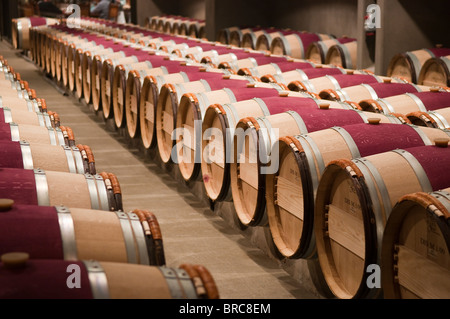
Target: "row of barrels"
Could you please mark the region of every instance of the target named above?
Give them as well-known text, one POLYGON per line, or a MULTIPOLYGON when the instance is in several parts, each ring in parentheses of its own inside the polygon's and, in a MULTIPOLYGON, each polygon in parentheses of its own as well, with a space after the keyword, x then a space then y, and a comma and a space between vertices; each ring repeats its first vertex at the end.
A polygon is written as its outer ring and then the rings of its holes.
POLYGON ((175 35, 182 35, 189 36, 195 38, 206 38, 205 20, 201 19, 194 19, 178 15, 159 15, 157 16, 152 16, 147 18, 145 22, 145 27, 150 30, 157 31, 163 33, 175 35))
MULTIPOLYGON (((357 46, 356 39, 345 36, 338 38, 332 35, 319 34, 296 31, 288 29, 264 28, 248 28, 231 27, 220 30, 217 37, 219 42, 239 47, 269 51, 276 54, 285 54, 298 58, 304 58, 319 63, 339 65, 345 68, 355 68, 357 64, 357 46)), ((435 85, 450 86, 450 49, 439 47, 434 48, 427 48, 396 54, 390 61, 387 72, 388 76, 404 78, 413 83, 430 86, 435 85)), ((164 33, 176 35, 185 35, 198 38, 205 38, 204 21, 175 16, 156 16, 148 19, 147 28, 164 33)), ((39 17, 25 17, 12 20, 12 41, 14 48, 30 50, 30 28, 37 26, 57 24, 61 20, 39 17)))
MULTIPOLYGON (((266 50, 276 54, 286 54, 296 58, 304 58, 317 63, 333 64, 348 68, 357 68, 357 44, 356 39, 347 36, 337 37, 327 34, 322 34, 285 29, 254 27, 229 27, 219 30, 217 37, 219 42, 235 46, 259 50, 266 50)), ((438 45, 433 48, 426 48, 399 53, 392 57, 388 64, 387 76, 404 78, 412 83, 431 86, 437 85, 442 86, 450 86, 450 49, 438 45)))
POLYGON ((12 29, 11 27, 12 32, 11 36, 12 44, 15 49, 28 50, 31 48, 29 34, 31 28, 44 25, 50 25, 59 23, 59 19, 50 18, 46 17, 33 16, 31 17, 23 17, 15 19, 12 19, 11 23, 12 29))
MULTIPOLYGON (((345 70, 341 68, 306 64, 294 71, 306 75, 311 69, 338 72, 324 76, 300 78, 296 83, 283 84, 272 80, 285 72, 273 74, 266 82, 254 75, 236 72, 232 67, 249 58, 239 59, 237 53, 257 54, 253 51, 231 48, 236 56, 236 63, 212 63, 213 59, 202 59, 200 65, 185 57, 183 62, 166 48, 145 56, 152 63, 151 57, 162 55, 164 67, 177 64, 179 69, 170 74, 170 82, 165 82, 163 76, 147 76, 143 80, 136 81, 139 70, 129 70, 125 91, 125 107, 130 100, 129 108, 145 117, 145 121, 129 121, 130 113, 126 113, 125 125, 116 127, 135 133, 132 123, 140 123, 140 135, 132 135, 149 148, 157 148, 164 163, 175 162, 188 182, 200 178, 210 199, 215 202, 232 199, 240 222, 247 226, 269 226, 278 249, 285 258, 313 258, 318 255, 324 268, 327 263, 321 256, 345 254, 334 248, 319 253, 323 246, 317 245, 313 230, 317 224, 311 214, 317 211, 316 204, 321 172, 333 161, 356 160, 366 163, 360 156, 371 156, 390 152, 397 147, 407 149, 420 146, 422 154, 437 152, 432 158, 447 151, 443 141, 448 137, 448 131, 418 122, 412 126, 410 114, 420 112, 424 114, 444 110, 449 104, 447 88, 420 86, 395 78, 381 77, 362 70, 345 70), (355 124, 354 132, 361 134, 361 143, 370 150, 374 136, 398 139, 397 144, 378 142, 372 151, 352 150, 346 159, 342 151, 332 154, 328 162, 324 162, 317 141, 324 142, 324 151, 338 143, 327 137, 312 141, 310 134, 337 133, 346 141, 351 141, 347 128, 355 124), (192 66, 197 67, 195 74, 201 74, 200 81, 183 74, 192 66), (314 81, 314 87, 324 86, 317 94, 305 89, 307 85, 298 85, 314 81), (316 166, 318 170, 302 181, 306 168, 316 166), (399 135, 402 129, 417 134, 415 138, 399 135), (286 156, 286 166, 281 156, 286 149, 291 150, 292 156, 286 156), (268 164, 277 160, 280 166, 273 172, 268 164), (379 129, 378 133, 362 134, 366 128, 379 129), (295 163, 298 158, 310 160, 308 165, 295 163), (279 156, 272 155, 275 144, 280 146, 279 156), (244 139, 236 133, 240 130, 249 132, 244 139), (141 92, 129 86, 141 82, 141 92), (315 157, 307 156, 305 149, 311 149, 315 157), (148 127, 154 138, 148 143, 148 127), (181 130, 183 134, 173 136, 175 128, 181 130), (150 91, 142 91, 147 80, 150 91), (309 186, 308 197, 302 192, 309 186), (183 78, 185 82, 175 82, 177 78, 183 78), (295 84, 295 90, 287 90, 295 84), (308 206, 308 214, 302 206, 308 206), (415 139, 418 144, 409 144, 415 139), (301 231, 304 224, 307 231, 301 231)), ((344 257, 338 268, 347 271, 344 283, 345 289, 332 291, 338 297, 367 297, 373 294, 365 285, 365 272, 350 271, 345 262, 351 258, 344 257)), ((370 209, 379 202, 374 197, 369 205, 365 192, 363 204, 344 196, 336 201, 350 205, 335 211, 341 212, 370 209)), ((378 243, 382 236, 378 236, 375 241, 346 241, 362 243, 368 247, 367 251, 347 249, 348 254, 355 254, 366 267, 376 253, 370 243, 378 243)), ((371 232, 371 238, 384 232, 374 216, 363 229, 371 232), (370 228, 372 224, 378 226, 376 233, 370 228)), ((444 174, 437 174, 444 180, 418 190, 431 191, 441 189, 448 179, 444 174)), ((429 162, 443 169, 446 156, 429 162)), ((267 58, 286 58, 292 63, 305 63, 284 57, 262 54, 267 58)), ((362 229, 349 224, 347 228, 352 233, 362 229)), ((407 179, 403 176, 393 178, 399 185, 407 179)), ((383 193, 385 197, 387 191, 377 186, 369 188, 383 193)), ((343 194, 354 192, 355 187, 343 190, 343 194)), ((394 193, 390 207, 398 198, 399 193, 394 193)), ((110 110, 111 105, 103 105, 101 111, 110 110)), ((388 173, 401 172, 397 167, 392 172, 387 168, 388 173)), ((374 166, 370 166, 370 174, 375 174, 374 166)), ((404 151, 402 157, 412 160, 404 151)), ((150 69, 161 73, 158 66, 150 69)), ((351 217, 341 223, 352 222, 351 217)), ((416 296, 427 296, 415 291, 416 296)), ((329 286, 333 286, 332 280, 328 279, 329 286)), ((328 230, 323 237, 329 237, 328 230)), ((389 157, 388 164, 394 163, 389 157)))
POLYGON ((62 122, 57 113, 48 110, 45 100, 37 97, 35 92, 8 63, 6 59, 0 57, 0 222, 0 236, 2 244, 0 248, 0 298, 5 299, 141 299, 214 299, 219 298, 218 290, 209 271, 203 265, 183 264, 176 268, 166 265, 162 233, 156 216, 151 211, 138 209, 126 213, 123 209, 120 183, 114 174, 106 172, 97 172, 94 156, 89 146, 76 143, 73 131, 62 122))
POLYGON ((434 48, 426 48, 404 52, 397 54, 390 60, 387 71, 388 76, 402 77, 407 79, 411 82, 416 84, 432 86, 436 85, 441 86, 450 86, 450 48, 445 48, 439 45, 434 48))
POLYGON ((269 28, 255 27, 251 28, 233 27, 229 27, 220 30, 217 36, 217 40, 222 43, 229 44, 238 47, 261 51, 268 51, 273 54, 290 56, 294 58, 305 59, 309 60, 315 63, 339 65, 344 68, 354 69, 357 65, 357 44, 356 39, 347 36, 337 37, 333 35, 286 29, 269 28))

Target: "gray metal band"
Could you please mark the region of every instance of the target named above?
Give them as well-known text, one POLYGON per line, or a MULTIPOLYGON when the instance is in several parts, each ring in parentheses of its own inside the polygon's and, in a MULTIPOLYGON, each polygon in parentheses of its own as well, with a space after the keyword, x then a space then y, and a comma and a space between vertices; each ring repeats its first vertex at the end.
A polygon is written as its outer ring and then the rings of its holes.
MULTIPOLYGON (((64 150, 67 160, 67 162, 70 174, 71 173, 80 173, 77 171, 77 167, 75 163, 74 158, 72 151, 72 149, 68 146, 62 146, 62 147, 64 150)), ((84 173, 83 171, 82 173, 84 173)))
POLYGON ((76 172, 80 174, 84 174, 84 168, 83 159, 80 151, 78 147, 73 146, 72 148, 71 146, 74 162, 75 160, 76 172))
POLYGON ((88 276, 93 296, 94 299, 110 299, 110 297, 107 277, 104 271, 99 262, 91 260, 86 260, 82 262, 85 264, 88 274, 88 276))
POLYGON ((334 76, 330 75, 325 75, 326 78, 334 85, 335 89, 335 90, 339 90, 342 89, 339 83, 334 76))
POLYGON ((196 293, 195 288, 190 277, 184 270, 180 269, 176 269, 164 267, 159 267, 159 269, 165 278, 170 292, 173 299, 197 299, 198 297, 196 293))
POLYGON ((279 74, 283 73, 279 67, 276 63, 270 63, 270 64, 275 70, 275 74, 279 74))
POLYGON ((94 177, 96 184, 98 197, 99 201, 100 209, 106 211, 110 210, 107 192, 104 179, 101 175, 96 174, 94 177))
POLYGON ((25 91, 24 91, 21 89, 20 84, 18 84, 17 93, 18 98, 25 100, 26 98, 24 94, 24 92, 27 92, 25 91))
POLYGON ((341 89, 339 90, 335 90, 335 91, 338 95, 340 100, 344 101, 342 100, 350 101, 352 100, 349 96, 347 92, 346 93, 345 89, 341 89))
POLYGON ((315 156, 319 170, 320 176, 322 175, 326 167, 321 153, 317 145, 313 139, 307 134, 303 134, 298 137, 302 138, 308 143, 309 147, 313 152, 315 156))
MULTIPOLYGON (((328 50, 328 47, 322 42, 324 41, 316 41, 318 42, 314 42, 320 47, 321 50, 324 54, 325 57, 328 50)), ((339 42, 337 40, 333 39, 334 40, 334 44, 339 44, 339 42)))
POLYGON ((73 261, 78 260, 78 256, 77 249, 73 219, 70 211, 67 207, 63 206, 56 206, 55 208, 57 212, 59 226, 60 226, 61 235, 63 250, 64 260, 71 260, 73 261))
POLYGON ((35 180, 37 196, 38 204, 40 206, 50 206, 50 202, 49 195, 48 185, 46 176, 45 171, 38 169, 34 169, 35 180))
POLYGON ((97 194, 97 189, 96 184, 94 178, 91 174, 85 174, 86 183, 87 185, 91 203, 91 208, 95 210, 100 210, 99 202, 97 194))
MULTIPOLYGON (((272 145, 274 144, 277 139, 277 136, 275 136, 273 128, 270 122, 264 117, 255 118, 260 125, 260 129, 259 132, 263 134, 262 135, 258 134, 258 139, 257 143, 263 143, 265 144, 266 154, 264 154, 268 156, 272 149, 272 145), (263 138, 263 141, 261 141, 261 138, 263 138)), ((268 159, 264 159, 263 163, 268 163, 268 159)), ((260 157, 259 155, 256 156, 260 157)))
POLYGON ((201 113, 201 117, 202 121, 203 121, 206 110, 211 104, 209 100, 206 95, 202 92, 197 94, 197 98, 199 101, 198 105, 201 113))
POLYGON ((11 109, 6 107, 2 107, 4 115, 5 123, 12 123, 13 121, 11 109))
POLYGON ((49 115, 46 113, 37 113, 37 116, 40 118, 42 118, 43 124, 41 126, 45 127, 49 127, 52 126, 51 120, 49 115))
POLYGON ((179 72, 179 74, 184 78, 182 79, 186 82, 189 82, 190 80, 188 76, 185 72, 179 72))
MULTIPOLYGON (((165 66, 161 66, 159 67, 163 72, 163 74, 169 74, 169 73, 166 67, 165 66)), ((142 71, 139 71, 139 74, 142 74, 143 73, 143 69, 142 71)))
POLYGON ((399 149, 397 150, 393 150, 393 152, 395 152, 402 156, 410 165, 413 169, 415 173, 423 191, 424 192, 432 192, 433 190, 431 184, 427 175, 421 164, 419 162, 413 155, 405 150, 399 149))
MULTIPOLYGON (((385 185, 377 169, 368 161, 364 158, 360 158, 358 159, 354 159, 352 160, 357 166, 361 171, 364 177, 365 183, 369 191, 369 195, 373 206, 373 212, 375 217, 377 238, 377 246, 381 247, 383 236, 384 228, 384 219, 382 215, 381 209, 381 205, 378 199, 377 191, 375 186, 376 183, 380 191, 384 204, 386 219, 390 212, 387 207, 391 207, 389 194, 388 196, 385 185), (374 184, 372 179, 368 178, 371 174, 375 180, 375 184, 374 184)), ((377 264, 380 264, 381 256, 381 249, 378 249, 377 254, 377 264)))
POLYGON ((413 67, 415 71, 416 78, 418 78, 420 73, 420 69, 422 65, 416 56, 410 52, 406 52, 406 55, 411 59, 413 63, 413 67))
POLYGON ((8 124, 10 124, 11 136, 11 140, 14 141, 20 141, 20 134, 18 125, 15 123, 12 122, 8 124))
POLYGON ((368 124, 368 119, 365 113, 366 112, 364 112, 360 110, 354 109, 353 111, 357 112, 366 124, 367 122, 368 124))
POLYGON ((222 105, 226 112, 226 116, 228 120, 228 128, 230 132, 230 136, 233 136, 236 125, 237 124, 236 121, 240 120, 239 116, 234 107, 233 104, 228 104, 228 103, 222 105), (232 113, 233 115, 234 116, 230 116, 229 113, 232 113))
POLYGON ((350 110, 354 110, 354 107, 353 107, 349 104, 345 102, 341 101, 336 101, 337 103, 341 105, 343 109, 350 110))
POLYGON ((325 167, 322 156, 318 150, 317 146, 313 140, 307 135, 299 135, 295 137, 301 145, 303 149, 308 162, 309 170, 312 182, 314 198, 316 197, 317 190, 319 183, 319 176, 321 176, 323 171, 325 167), (319 172, 317 172, 316 163, 312 154, 314 154, 318 164, 319 172))
MULTIPOLYGON (((203 85, 205 88, 207 92, 212 91, 210 86, 208 82, 207 81, 202 79, 202 80, 199 81, 203 84, 203 85)), ((181 96, 178 98, 181 99, 181 96)), ((185 91, 183 94, 186 93, 185 91)))
POLYGON ((374 89, 369 85, 364 83, 362 83, 361 86, 365 87, 368 91, 371 96, 372 99, 377 100, 378 98, 378 96, 374 89))
POLYGON ((343 44, 340 44, 338 45, 343 51, 346 64, 346 68, 349 69, 353 69, 354 67, 352 62, 350 53, 347 47, 343 44))
POLYGON ((50 121, 48 121, 50 125, 47 125, 47 123, 45 123, 44 119, 43 114, 39 112, 38 114, 36 111, 36 115, 38 119, 39 125, 39 126, 44 127, 50 127, 51 125, 50 121))
MULTIPOLYGON (((61 141, 59 141, 59 144, 57 143, 55 134, 58 132, 51 127, 47 127, 50 141, 51 146, 52 145, 65 145, 65 142, 61 143, 61 141)), ((62 136, 62 132, 60 130, 60 132, 62 136)))
POLYGON ((417 85, 413 83, 407 83, 414 87, 417 91, 418 92, 422 92, 423 90, 417 85))
POLYGON ((147 247, 145 236, 142 225, 139 218, 135 213, 129 212, 127 214, 130 221, 131 226, 133 230, 134 236, 136 243, 139 255, 139 264, 146 265, 150 265, 149 257, 147 247))
POLYGON ((223 88, 223 92, 224 90, 227 94, 229 98, 231 104, 232 103, 236 103, 237 101, 235 96, 232 90, 228 88, 223 88))
POLYGON ((22 157, 23 164, 23 168, 26 169, 32 169, 34 168, 33 161, 30 144, 28 142, 24 141, 20 141, 19 143, 20 145, 22 157))
POLYGON ((421 99, 414 94, 410 93, 405 93, 405 95, 406 95, 412 99, 416 104, 420 111, 425 112, 427 112, 427 109, 423 103, 421 99))
POLYGON ((308 133, 308 130, 304 121, 300 115, 297 112, 293 111, 286 111, 286 113, 292 116, 296 123, 299 129, 300 133, 300 134, 304 134, 308 133))
POLYGON ((130 220, 129 216, 125 213, 120 211, 115 211, 115 213, 118 217, 124 239, 125 248, 127 255, 127 262, 133 264, 138 264, 138 258, 136 254, 134 243, 134 238, 133 231, 130 220))
MULTIPOLYGON (((300 57, 303 58, 304 58, 305 55, 304 48, 302 40, 297 34, 293 34, 298 40, 299 45, 301 54, 300 57)), ((292 54, 288 54, 286 55, 290 55, 292 54)))
POLYGON ((339 133, 346 143, 350 150, 352 157, 353 158, 357 158, 361 157, 359 150, 353 138, 352 137, 344 128, 335 126, 330 128, 332 129, 339 133))
POLYGON ((445 64, 446 65, 448 70, 450 71, 450 59, 444 56, 440 57, 440 61, 441 59, 445 64))
POLYGON ((382 78, 376 75, 372 74, 369 74, 374 77, 378 83, 383 83, 384 82, 382 78))
POLYGON ((300 69, 299 69, 294 70, 298 73, 301 78, 301 81, 305 81, 309 80, 309 78, 304 71, 300 69))
POLYGON ((395 109, 393 107, 387 100, 383 98, 382 98, 377 99, 377 100, 382 108, 384 113, 387 114, 391 113, 395 113, 395 109))
POLYGON ((450 193, 443 191, 437 191, 430 194, 432 195, 439 200, 441 204, 445 207, 448 212, 450 212, 450 193), (447 200, 445 201, 443 201, 436 197, 438 197, 439 196, 443 197, 447 200))
POLYGON ((263 116, 267 116, 271 115, 269 110, 265 102, 260 98, 253 98, 253 100, 257 102, 261 109, 263 113, 263 116))
POLYGON ((302 84, 306 87, 306 91, 314 93, 318 93, 316 89, 310 80, 301 80, 302 84))
POLYGON ((27 100, 27 105, 29 109, 35 112, 40 112, 39 105, 37 101, 35 100, 29 100, 28 102, 27 100))
POLYGON ((22 30, 23 29, 22 25, 22 21, 17 21, 17 25, 18 39, 18 48, 22 48, 23 39, 22 30))
POLYGON ((435 54, 430 50, 426 48, 421 49, 425 51, 433 58, 435 58, 435 54))
POLYGON ((433 144, 426 134, 421 130, 418 126, 410 124, 406 124, 413 128, 416 132, 421 138, 425 145, 433 145, 433 144))
MULTIPOLYGON (((54 130, 58 139, 59 145, 65 145, 66 143, 64 139, 64 135, 60 128, 58 127, 57 126, 54 130)), ((50 127, 49 129, 51 129, 50 127)))
POLYGON ((433 117, 434 117, 435 120, 441 122, 441 128, 444 129, 449 129, 450 127, 450 125, 446 119, 440 114, 434 111, 429 111, 428 114, 433 117))
MULTIPOLYGON (((378 170, 371 162, 364 158, 358 158, 353 161, 358 164, 359 163, 364 165, 373 177, 381 196, 383 201, 383 205, 386 216, 387 219, 392 209, 390 197, 385 184, 378 170)), ((367 178, 369 175, 364 174, 367 178)), ((361 169, 361 165, 357 166, 361 169)), ((377 197, 373 197, 374 199, 377 197)))

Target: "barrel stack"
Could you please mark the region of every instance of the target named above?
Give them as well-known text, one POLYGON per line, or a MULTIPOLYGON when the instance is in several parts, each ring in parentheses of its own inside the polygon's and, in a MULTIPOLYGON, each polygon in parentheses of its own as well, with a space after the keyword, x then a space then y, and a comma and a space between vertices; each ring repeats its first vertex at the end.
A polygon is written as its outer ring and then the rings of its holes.
POLYGON ((183 264, 172 268, 166 264, 162 232, 157 218, 151 211, 139 209, 124 211, 120 184, 116 175, 110 172, 97 172, 93 149, 77 142, 74 133, 46 103, 13 69, 5 59, 1 58, 0 87, 1 108, 0 113, 0 212, 2 245, 0 249, 0 295, 2 299, 160 299, 182 298, 191 299, 218 299, 219 294, 213 278, 209 271, 202 265, 183 264), (71 283, 67 273, 78 269, 81 277, 71 283), (71 289, 73 285, 80 285, 80 289, 71 289))
MULTIPOLYGON (((355 39, 314 32, 244 26, 222 29, 218 42, 210 42, 196 32, 175 31, 190 19, 177 16, 150 17, 146 28, 93 19, 82 19, 83 30, 69 30, 62 25, 41 27, 36 34, 58 51, 33 50, 44 56, 57 56, 57 52, 67 52, 69 64, 55 63, 55 73, 45 66, 49 59, 36 57, 35 62, 65 90, 82 100, 134 147, 145 153, 155 153, 154 160, 177 179, 189 185, 201 185, 200 199, 206 199, 216 213, 229 218, 221 209, 232 206, 232 224, 240 229, 264 233, 273 244, 275 252, 268 252, 281 261, 312 261, 319 265, 323 279, 317 283, 317 289, 334 298, 440 298, 449 290, 448 195, 448 159, 450 91, 446 82, 437 80, 437 75, 419 77, 421 68, 437 73, 437 66, 426 67, 428 58, 439 58, 437 65, 444 66, 447 53, 443 48, 413 51, 398 56, 387 74, 377 74, 357 67, 355 39), (382 285, 370 284, 370 273, 381 267, 382 285), (65 82, 56 79, 58 72, 68 75, 65 82), (410 267, 411 262, 417 262, 424 267, 410 267)), ((185 264, 182 268, 189 276, 200 276, 207 287, 205 272, 185 264)), ((149 222, 150 215, 135 210, 137 224, 149 222)), ((217 291, 206 296, 218 296, 217 291)))

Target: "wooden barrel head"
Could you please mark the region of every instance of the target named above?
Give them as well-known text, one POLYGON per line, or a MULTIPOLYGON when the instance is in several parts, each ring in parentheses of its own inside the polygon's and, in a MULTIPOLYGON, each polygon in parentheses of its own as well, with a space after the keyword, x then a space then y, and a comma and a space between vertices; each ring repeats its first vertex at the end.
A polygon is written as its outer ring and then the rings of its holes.
POLYGON ((422 85, 431 86, 435 86, 450 87, 450 71, 449 67, 450 61, 450 56, 445 57, 437 58, 431 58, 426 61, 422 67, 419 76, 418 80, 418 84, 422 85))
MULTIPOLYGON (((311 239, 312 224, 308 224, 308 216, 305 225, 304 214, 305 205, 307 206, 314 201, 305 200, 305 191, 304 187, 308 183, 302 183, 302 176, 306 167, 303 166, 302 161, 301 149, 299 144, 293 137, 283 137, 278 141, 279 153, 279 168, 277 174, 268 174, 266 177, 266 191, 267 213, 272 237, 279 252, 285 257, 290 258, 309 257, 305 255, 311 239)), ((303 177, 303 181, 307 180, 303 177)))
POLYGON ((385 228, 382 249, 381 279, 385 298, 394 299, 445 299, 449 298, 450 288, 450 275, 449 268, 450 258, 449 221, 450 215, 448 209, 450 202, 449 189, 434 193, 415 193, 403 196, 394 207, 385 228))
POLYGON ((174 145, 174 141, 172 139, 172 135, 174 131, 178 105, 178 98, 176 90, 174 86, 170 84, 166 84, 162 86, 158 100, 156 110, 156 136, 159 153, 163 162, 168 163, 172 161, 172 149, 174 145))
POLYGON ((263 180, 260 176, 260 163, 258 157, 258 150, 262 151, 258 145, 259 140, 258 138, 259 126, 256 120, 251 117, 240 119, 236 127, 233 144, 234 150, 234 157, 231 161, 230 166, 230 171, 231 187, 234 205, 236 210, 237 216, 242 224, 248 226, 261 224, 263 217, 265 204, 263 180))
POLYGON ((181 129, 183 134, 178 134, 176 142, 177 150, 177 156, 179 169, 181 174, 186 181, 192 180, 196 178, 200 172, 201 152, 201 137, 197 132, 201 132, 201 123, 203 115, 199 105, 200 102, 195 94, 189 93, 181 97, 179 108, 177 113, 176 130, 181 129))
POLYGON ((207 193, 210 198, 216 201, 224 191, 225 188, 228 193, 229 181, 229 176, 227 175, 229 170, 229 163, 226 163, 225 154, 227 126, 223 109, 220 104, 212 105, 207 109, 202 125, 202 161, 201 166, 203 182, 207 193))
POLYGON ((357 296, 365 274, 366 266, 366 241, 371 239, 366 237, 369 208, 366 198, 364 182, 358 168, 349 160, 339 160, 328 165, 323 174, 317 192, 317 202, 314 216, 315 224, 314 229, 320 265, 330 290, 339 298, 343 299, 357 296))
POLYGON ((156 85, 154 85, 154 79, 150 76, 146 76, 144 80, 142 85, 140 98, 139 105, 141 139, 142 139, 144 147, 148 149, 153 148, 156 144, 156 108, 158 100, 159 93, 156 85))

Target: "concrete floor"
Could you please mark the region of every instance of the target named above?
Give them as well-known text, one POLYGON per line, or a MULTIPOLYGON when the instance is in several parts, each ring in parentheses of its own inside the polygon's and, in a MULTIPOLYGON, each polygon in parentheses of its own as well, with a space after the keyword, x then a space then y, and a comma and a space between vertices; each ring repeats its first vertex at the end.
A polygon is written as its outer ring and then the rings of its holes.
POLYGON ((184 263, 200 264, 206 267, 211 273, 217 285, 221 299, 319 299, 324 297, 316 283, 320 281, 320 274, 317 270, 317 262, 301 260, 293 261, 279 260, 273 251, 267 229, 257 228, 242 230, 233 221, 233 210, 232 203, 225 203, 218 205, 212 210, 208 202, 202 197, 203 191, 200 181, 188 185, 178 178, 176 169, 161 165, 157 154, 143 151, 139 146, 139 141, 129 141, 121 131, 117 131, 88 105, 83 104, 76 98, 62 89, 51 78, 46 78, 33 62, 25 57, 4 40, 0 45, 0 53, 23 79, 29 82, 30 87, 36 90, 37 96, 46 99, 48 110, 56 112, 60 115, 62 125, 69 126, 74 131, 76 142, 90 146, 95 157, 98 172, 105 171, 114 173, 118 178, 122 190, 124 210, 128 211, 139 208, 152 211, 158 219, 162 232, 167 266, 176 267, 184 263))

